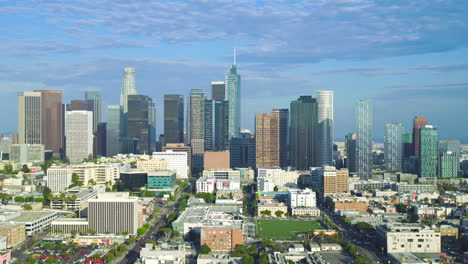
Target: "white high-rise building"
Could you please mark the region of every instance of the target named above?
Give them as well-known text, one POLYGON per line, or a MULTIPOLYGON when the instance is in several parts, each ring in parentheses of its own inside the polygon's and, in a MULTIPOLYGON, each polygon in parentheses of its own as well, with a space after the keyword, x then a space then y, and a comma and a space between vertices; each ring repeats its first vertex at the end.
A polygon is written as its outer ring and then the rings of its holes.
POLYGON ((18 143, 23 144, 41 144, 42 142, 41 138, 42 134, 41 119, 42 121, 42 107, 41 92, 20 92, 18 99, 18 143))
POLYGON ((51 166, 47 171, 47 184, 51 191, 55 193, 59 192, 63 192, 66 188, 72 184, 72 170, 70 167, 60 166, 51 166))
POLYGON ((167 162, 167 169, 171 170, 175 170, 177 175, 177 178, 182 179, 186 179, 188 178, 188 174, 189 168, 187 164, 187 158, 188 160, 187 152, 175 152, 172 150, 167 150, 164 152, 153 152, 152 157, 154 159, 166 160, 167 162))
POLYGON ((126 67, 125 69, 124 67, 123 82, 123 86, 121 91, 120 102, 121 107, 124 114, 128 112, 128 95, 134 95, 138 94, 137 91, 135 81, 135 69, 132 67, 126 67))
POLYGON ((89 227, 100 234, 109 233, 113 234, 127 232, 134 235, 139 227, 138 223, 139 213, 138 197, 130 196, 128 192, 105 192, 103 193, 99 193, 97 198, 88 200, 89 203, 88 214, 89 227))
POLYGON ((93 113, 90 111, 67 111, 65 118, 65 131, 66 151, 66 155, 72 164, 76 164, 81 162, 88 157, 93 154, 93 113))
POLYGON ((317 91, 318 113, 318 131, 317 135, 318 139, 317 144, 317 162, 319 166, 328 165, 332 165, 333 157, 333 124, 334 114, 333 95, 333 91, 317 91))

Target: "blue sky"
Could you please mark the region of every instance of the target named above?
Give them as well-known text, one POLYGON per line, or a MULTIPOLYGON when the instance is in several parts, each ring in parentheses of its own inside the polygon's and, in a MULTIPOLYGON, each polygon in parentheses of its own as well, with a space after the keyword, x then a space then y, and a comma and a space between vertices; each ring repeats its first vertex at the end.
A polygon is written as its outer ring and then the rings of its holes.
POLYGON ((0 0, 0 119, 0 131, 17 131, 17 92, 35 89, 64 89, 64 101, 84 97, 84 90, 100 90, 104 96, 104 105, 117 104, 122 83, 122 69, 126 66, 136 67, 137 88, 140 93, 154 97, 157 109, 157 133, 162 133, 162 99, 164 93, 178 93, 187 95, 191 88, 204 88, 208 96, 210 82, 222 80, 232 61, 232 50, 236 46, 238 68, 242 78, 242 127, 253 129, 254 112, 270 112, 272 108, 288 107, 290 101, 301 95, 315 95, 318 90, 335 90, 335 137, 340 138, 354 130, 354 102, 360 99, 371 99, 374 103, 374 138, 382 140, 385 122, 402 122, 410 132, 412 117, 424 114, 432 124, 439 126, 440 139, 459 139, 468 143, 468 15, 468 2, 464 0, 426 0, 410 1, 388 0, 324 0, 304 1, 272 0, 264 1, 234 0, 155 1, 145 0, 10 1, 0 0))

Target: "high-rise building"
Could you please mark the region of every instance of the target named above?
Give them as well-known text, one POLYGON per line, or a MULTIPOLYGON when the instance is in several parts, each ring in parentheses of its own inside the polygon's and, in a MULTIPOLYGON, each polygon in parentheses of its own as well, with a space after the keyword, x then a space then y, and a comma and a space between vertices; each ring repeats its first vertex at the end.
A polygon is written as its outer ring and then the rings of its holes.
POLYGON ((204 126, 205 150, 214 150, 218 151, 227 150, 229 147, 229 101, 223 101, 205 100, 204 126))
POLYGON ((93 112, 94 110, 94 101, 82 100, 71 100, 70 103, 70 110, 68 111, 88 111, 93 112))
POLYGON ((123 86, 121 91, 120 100, 120 104, 122 108, 123 113, 126 114, 128 111, 128 96, 131 95, 137 95, 138 93, 136 88, 135 79, 135 69, 132 67, 126 67, 125 69, 124 67, 123 80, 123 86))
POLYGON ((19 144, 42 144, 42 107, 41 92, 20 92, 18 99, 18 124, 19 144))
POLYGON ((218 101, 222 101, 226 100, 226 85, 224 81, 213 81, 215 82, 211 82, 211 90, 212 100, 218 101))
POLYGON ((191 143, 192 139, 204 139, 204 114, 205 106, 204 108, 205 99, 205 95, 203 89, 191 89, 187 104, 187 142, 191 143))
POLYGON ((93 132, 96 133, 98 129, 98 124, 103 121, 102 120, 102 99, 99 91, 86 91, 85 94, 85 100, 92 102, 93 108, 93 132))
POLYGON ((226 79, 225 83, 226 87, 226 100, 229 101, 229 138, 238 137, 240 132, 241 117, 240 115, 241 99, 241 95, 240 91, 241 87, 240 82, 241 84, 241 77, 237 73, 237 67, 235 61, 230 69, 228 74, 226 75, 226 79))
POLYGON ((358 176, 362 179, 368 179, 372 178, 372 168, 373 164, 372 157, 372 103, 367 100, 361 100, 356 103, 356 171, 358 176))
MULTIPOLYGON (((189 173, 192 169, 192 150, 191 146, 188 146, 183 143, 167 143, 166 146, 163 147, 163 152, 170 152, 168 151, 176 152, 180 152, 187 153, 187 166, 189 170, 189 173)), ((153 157, 154 159, 154 155, 153 153, 153 157)), ((171 169, 170 167, 167 168, 171 169)))
POLYGON ((348 168, 349 172, 356 172, 356 134, 352 133, 350 133, 345 136, 345 141, 346 157, 346 168, 348 168))
POLYGON ((192 138, 191 142, 192 158, 192 170, 196 173, 203 171, 204 163, 204 139, 198 139, 192 138))
POLYGON ((301 96, 296 100, 292 101, 290 107, 291 111, 290 138, 290 165, 299 170, 307 170, 311 167, 318 165, 316 154, 317 142, 317 112, 317 100, 311 96, 301 96))
POLYGON ((118 154, 119 152, 120 138, 122 134, 121 130, 122 114, 121 105, 109 105, 107 108, 107 116, 106 139, 106 155, 110 157, 118 154))
POLYGON ((419 177, 437 177, 437 172, 438 150, 438 131, 437 127, 429 125, 425 125, 419 129, 419 141, 418 139, 419 145, 418 149, 419 151, 418 155, 420 160, 419 173, 419 177))
POLYGON ((214 143, 215 136, 214 138, 215 130, 214 124, 215 119, 214 110, 214 101, 212 100, 205 100, 204 105, 204 141, 205 147, 204 145, 205 150, 209 151, 214 150, 214 143))
POLYGON ((184 100, 182 95, 172 94, 165 94, 164 97, 164 131, 165 143, 184 143, 184 100))
POLYGON ((459 155, 455 152, 448 151, 444 152, 440 151, 439 158, 439 167, 438 165, 439 171, 438 176, 444 178, 453 178, 458 176, 458 173, 460 169, 459 155))
POLYGON ((64 112, 62 106, 62 90, 34 90, 41 93, 41 117, 42 123, 41 127, 42 131, 42 144, 44 144, 46 150, 52 150, 57 155, 63 153, 63 141, 64 135, 63 126, 64 112))
POLYGON ((386 124, 385 129, 384 153, 385 157, 385 166, 387 170, 394 170, 401 171, 403 163, 403 133, 404 129, 402 124, 386 124))
POLYGON ((128 138, 133 138, 138 140, 136 150, 136 154, 152 153, 155 149, 154 147, 155 141, 155 137, 154 116, 155 118, 154 109, 154 104, 151 98, 147 96, 143 95, 128 95, 127 129, 127 134, 126 132, 128 138))
POLYGON ((72 164, 79 163, 93 154, 93 142, 92 119, 92 112, 88 111, 67 111, 65 117, 65 133, 66 151, 66 155, 72 164))
POLYGON ((414 118, 413 137, 413 145, 414 149, 413 152, 413 156, 419 157, 419 152, 420 154, 419 148, 420 144, 419 139, 420 141, 419 131, 420 133, 420 128, 426 126, 428 123, 428 119, 422 116, 419 116, 414 118))
POLYGON ((460 141, 458 140, 442 140, 440 141, 439 142, 439 152, 454 152, 459 157, 460 157, 461 147, 460 141))
POLYGON ((279 138, 279 116, 276 112, 271 114, 256 114, 256 118, 255 120, 256 124, 255 128, 256 138, 256 167, 275 167, 279 166, 280 161, 279 138))
POLYGON ((280 167, 285 167, 289 166, 289 132, 289 110, 287 109, 273 109, 272 113, 277 113, 279 117, 279 139, 280 163, 280 167))
POLYGON ((89 199, 88 215, 89 227, 98 233, 102 234, 107 233, 115 234, 125 232, 131 234, 136 234, 137 230, 139 227, 138 222, 139 212, 138 197, 129 196, 129 192, 106 192, 98 194, 98 198, 94 199, 89 199))
POLYGON ((95 140, 95 154, 101 156, 106 156, 106 145, 107 141, 106 137, 107 135, 107 131, 106 126, 107 128, 107 123, 106 123, 100 122, 102 123, 98 123, 97 128, 95 140))
POLYGON ((245 132, 241 132, 240 137, 236 138, 231 138, 229 147, 230 155, 231 168, 256 168, 256 149, 255 138, 251 133, 245 132))
POLYGON ((317 149, 317 163, 319 166, 328 165, 332 165, 333 157, 333 124, 334 114, 333 95, 333 91, 317 91, 318 115, 317 149))
POLYGON ((403 153, 404 159, 405 159, 413 155, 414 148, 413 145, 412 137, 412 133, 408 132, 404 132, 403 135, 402 139, 403 141, 403 153))
POLYGON ((40 144, 12 144, 10 147, 9 161, 22 164, 29 164, 35 166, 44 164, 44 145, 40 144))
POLYGON ((158 159, 167 161, 167 169, 176 171, 178 180, 179 179, 187 179, 189 174, 188 160, 189 156, 190 153, 179 151, 181 152, 172 151, 174 150, 170 149, 162 152, 154 152, 152 156, 153 159, 158 159))
POLYGON ((47 169, 47 185, 50 189, 52 192, 56 193, 65 191, 66 188, 72 184, 72 170, 70 167, 58 166, 54 165, 47 169))

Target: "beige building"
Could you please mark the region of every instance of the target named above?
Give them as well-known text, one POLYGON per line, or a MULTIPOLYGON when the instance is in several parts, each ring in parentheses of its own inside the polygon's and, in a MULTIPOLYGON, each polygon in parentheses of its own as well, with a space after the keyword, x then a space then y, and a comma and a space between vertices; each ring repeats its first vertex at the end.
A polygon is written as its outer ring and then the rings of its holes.
POLYGON ((0 236, 3 236, 7 238, 7 248, 11 248, 21 243, 25 240, 25 225, 23 224, 13 224, 6 222, 2 222, 4 223, 0 223, 0 236))
POLYGON ((142 160, 138 160, 136 164, 137 168, 147 170, 145 171, 149 172, 157 170, 166 170, 167 168, 167 162, 166 160, 156 159, 146 159, 148 160, 140 159, 142 160))
POLYGON ((230 167, 230 153, 228 152, 205 152, 204 155, 204 170, 223 169, 229 169, 230 167))
POLYGON ((280 166, 280 154, 279 147, 280 149, 279 135, 280 131, 279 113, 273 113, 271 114, 256 114, 255 126, 256 150, 256 167, 271 167, 280 166))
POLYGON ((344 192, 348 192, 348 186, 349 188, 348 181, 349 172, 346 168, 338 170, 334 167, 327 166, 325 169, 323 176, 323 190, 325 194, 334 193, 344 192))
POLYGON ((285 217, 287 216, 288 208, 284 203, 281 203, 272 201, 268 201, 266 202, 262 202, 258 203, 257 211, 257 215, 260 216, 266 216, 277 217, 275 212, 279 211, 283 212, 282 216, 280 217, 285 217), (270 215, 266 215, 261 213, 265 211, 271 211, 270 215))
POLYGON ((439 232, 432 230, 428 227, 417 224, 408 224, 390 223, 385 226, 378 226, 377 231, 378 241, 384 242, 381 245, 386 249, 387 253, 403 253, 407 252, 416 253, 441 253, 441 236, 439 232))
POLYGON ((102 164, 86 163, 84 164, 72 165, 73 173, 77 174, 80 181, 81 181, 86 185, 93 185, 89 183, 95 182, 93 183, 100 185, 104 185, 109 183, 114 184, 116 179, 119 179, 120 175, 120 169, 117 165, 107 164, 102 164))

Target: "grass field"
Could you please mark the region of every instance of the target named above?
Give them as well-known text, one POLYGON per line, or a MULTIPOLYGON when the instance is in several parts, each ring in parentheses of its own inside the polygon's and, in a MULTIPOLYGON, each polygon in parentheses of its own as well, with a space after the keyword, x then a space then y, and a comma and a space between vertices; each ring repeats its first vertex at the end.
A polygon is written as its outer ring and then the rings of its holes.
POLYGON ((312 229, 319 229, 323 228, 319 222, 313 221, 301 221, 279 220, 256 220, 256 235, 258 238, 271 239, 287 240, 296 238, 296 234, 300 232, 306 232, 312 229))

